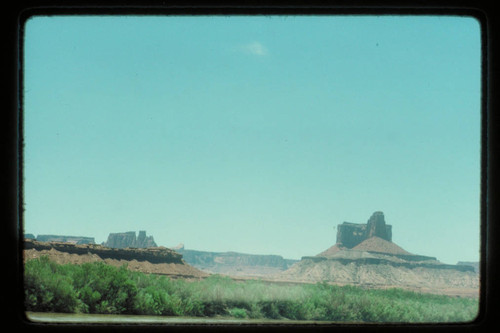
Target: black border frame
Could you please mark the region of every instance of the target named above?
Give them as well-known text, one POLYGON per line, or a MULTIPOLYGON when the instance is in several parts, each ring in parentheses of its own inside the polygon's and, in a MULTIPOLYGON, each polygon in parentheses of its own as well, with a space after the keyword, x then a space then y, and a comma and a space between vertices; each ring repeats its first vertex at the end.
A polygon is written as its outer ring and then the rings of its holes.
POLYGON ((8 47, 11 55, 7 64, 10 81, 10 102, 7 109, 0 113, 4 116, 3 126, 5 155, 8 161, 7 173, 3 173, 0 179, 8 190, 6 198, 9 236, 7 242, 6 257, 9 285, 15 286, 13 298, 5 298, 9 305, 6 325, 13 324, 18 329, 58 331, 71 330, 155 330, 247 330, 251 329, 304 331, 315 330, 346 330, 391 331, 395 330, 414 331, 442 329, 454 331, 488 329, 490 324, 495 324, 499 293, 495 281, 500 281, 495 265, 498 258, 497 245, 500 241, 498 223, 497 195, 498 189, 496 152, 500 151, 496 143, 499 129, 497 99, 495 95, 498 73, 495 50, 500 46, 496 32, 498 25, 493 1, 436 1, 311 1, 299 4, 282 1, 267 2, 263 1, 222 1, 206 4, 193 2, 159 1, 119 1, 67 1, 61 0, 33 1, 27 0, 8 5, 7 15, 8 47), (230 15, 236 15, 333 15, 462 15, 477 18, 481 28, 482 55, 481 140, 481 258, 480 269, 481 283, 479 316, 472 322, 452 324, 365 324, 305 325, 294 326, 282 325, 175 325, 171 326, 96 324, 83 325, 65 324, 37 324, 26 319, 24 311, 23 269, 22 264, 23 234, 22 222, 23 208, 23 134, 22 89, 23 27, 29 17, 39 15, 230 15))

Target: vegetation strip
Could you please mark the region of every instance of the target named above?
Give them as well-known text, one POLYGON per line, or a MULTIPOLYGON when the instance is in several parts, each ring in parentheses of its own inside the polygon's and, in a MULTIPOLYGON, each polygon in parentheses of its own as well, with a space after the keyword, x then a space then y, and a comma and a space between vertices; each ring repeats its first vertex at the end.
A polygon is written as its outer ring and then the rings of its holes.
POLYGON ((478 310, 478 298, 456 298, 447 296, 423 294, 398 289, 378 290, 368 290, 351 286, 334 286, 326 283, 291 285, 267 283, 257 280, 235 281, 230 278, 215 275, 199 281, 173 280, 166 277, 129 271, 125 266, 118 268, 99 262, 79 265, 71 264, 59 265, 44 257, 25 262, 25 305, 27 311, 42 312, 148 315, 202 317, 228 316, 239 319, 281 319, 350 322, 465 322, 474 320, 478 310))

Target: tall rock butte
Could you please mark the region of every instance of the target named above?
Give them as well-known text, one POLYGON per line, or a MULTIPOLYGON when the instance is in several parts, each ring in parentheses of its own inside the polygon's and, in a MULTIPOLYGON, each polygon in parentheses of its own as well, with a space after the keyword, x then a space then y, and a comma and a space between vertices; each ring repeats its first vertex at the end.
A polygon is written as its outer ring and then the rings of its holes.
POLYGON ((139 231, 138 238, 135 231, 129 231, 131 232, 115 233, 110 233, 108 237, 107 241, 102 244, 107 247, 114 248, 128 248, 126 247, 135 248, 139 248, 158 247, 154 240, 152 236, 146 236, 146 231, 139 231))
POLYGON ((383 212, 377 211, 372 214, 366 224, 360 224, 345 222, 337 226, 337 244, 341 245, 347 248, 352 248, 359 244, 365 240, 375 236, 383 239, 392 242, 392 226, 386 224, 383 212))
POLYGON ((374 212, 370 218, 367 223, 366 237, 367 239, 376 236, 383 239, 390 241, 392 237, 389 237, 387 230, 387 225, 386 225, 383 212, 374 212))

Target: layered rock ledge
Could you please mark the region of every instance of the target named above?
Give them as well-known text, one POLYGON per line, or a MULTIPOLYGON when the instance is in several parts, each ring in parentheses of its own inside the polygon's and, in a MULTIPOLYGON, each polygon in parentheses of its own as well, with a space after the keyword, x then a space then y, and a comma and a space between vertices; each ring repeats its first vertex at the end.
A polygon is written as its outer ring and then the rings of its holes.
POLYGON ((84 244, 80 245, 60 242, 41 242, 30 239, 25 239, 24 244, 24 248, 27 250, 31 249, 42 250, 49 250, 54 249, 58 251, 73 254, 77 254, 81 255, 86 254, 93 254, 97 255, 103 259, 130 260, 145 261, 156 264, 163 263, 168 263, 185 264, 182 258, 182 255, 170 249, 163 247, 153 247, 141 249, 137 248, 111 248, 96 244, 84 244))
POLYGON ((360 253, 358 258, 342 256, 334 257, 308 256, 302 257, 302 260, 309 261, 316 263, 325 261, 338 262, 346 265, 351 263, 359 265, 389 265, 394 267, 417 268, 442 269, 448 269, 463 272, 475 272, 474 267, 465 265, 455 265, 443 264, 436 261, 429 260, 421 261, 416 261, 416 258, 412 258, 408 256, 397 255, 393 257, 404 259, 400 261, 394 260, 396 258, 391 258, 379 256, 375 256, 373 252, 360 253))

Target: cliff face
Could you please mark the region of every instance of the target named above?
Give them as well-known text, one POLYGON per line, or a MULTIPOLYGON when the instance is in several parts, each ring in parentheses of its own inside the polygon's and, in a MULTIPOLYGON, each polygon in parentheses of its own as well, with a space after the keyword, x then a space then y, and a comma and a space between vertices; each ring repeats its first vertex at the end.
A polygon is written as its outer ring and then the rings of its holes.
POLYGON ((158 247, 154 240, 152 236, 146 236, 146 231, 139 231, 139 235, 138 238, 133 230, 129 232, 117 233, 110 233, 106 242, 103 243, 104 246, 112 248, 141 248, 158 247))

